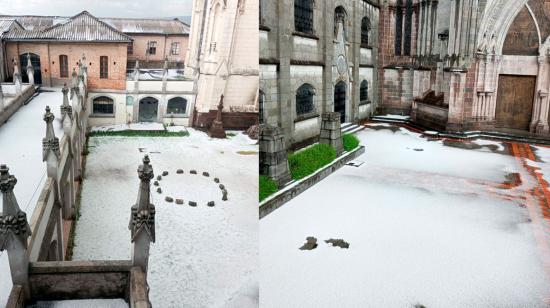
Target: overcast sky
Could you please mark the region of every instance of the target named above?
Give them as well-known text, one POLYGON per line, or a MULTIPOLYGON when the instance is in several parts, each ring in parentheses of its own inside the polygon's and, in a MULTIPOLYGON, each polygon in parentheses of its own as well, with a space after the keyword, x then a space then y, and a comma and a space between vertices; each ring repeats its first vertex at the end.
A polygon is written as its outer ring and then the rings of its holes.
POLYGON ((15 15, 46 15, 71 16, 85 10, 98 17, 166 17, 191 16, 192 4, 193 0, 0 0, 0 14, 15 15))

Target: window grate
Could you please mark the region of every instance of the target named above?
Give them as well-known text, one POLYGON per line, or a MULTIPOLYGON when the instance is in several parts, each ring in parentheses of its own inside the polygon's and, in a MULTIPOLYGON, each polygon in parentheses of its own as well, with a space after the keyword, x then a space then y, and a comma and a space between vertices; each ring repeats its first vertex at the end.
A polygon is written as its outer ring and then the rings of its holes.
POLYGON ((110 115, 114 114, 114 101, 111 99, 107 97, 98 97, 93 100, 93 114, 99 114, 110 115))
POLYGON ((314 111, 314 101, 313 103, 314 90, 312 86, 308 84, 303 84, 298 90, 296 96, 296 110, 297 116, 301 116, 313 113, 314 111))
POLYGON ((295 0, 294 5, 295 30, 299 32, 309 33, 313 33, 313 0, 295 0))
POLYGON ((187 100, 183 98, 180 97, 171 98, 168 102, 167 110, 167 114, 185 114, 187 109, 187 100))

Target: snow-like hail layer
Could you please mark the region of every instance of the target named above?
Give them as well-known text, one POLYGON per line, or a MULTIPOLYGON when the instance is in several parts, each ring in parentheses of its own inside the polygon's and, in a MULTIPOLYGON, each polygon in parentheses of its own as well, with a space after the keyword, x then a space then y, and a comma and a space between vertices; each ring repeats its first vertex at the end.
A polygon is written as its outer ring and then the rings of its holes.
MULTIPOLYGON (((344 167, 260 221, 260 307, 412 307, 418 304, 428 307, 544 307, 550 285, 545 276, 541 254, 536 244, 528 211, 515 201, 500 198, 481 183, 501 183, 507 173, 520 171, 513 157, 481 150, 468 150, 445 146, 439 141, 429 141, 403 129, 391 130, 382 126, 378 130, 368 129, 357 134, 367 152, 357 159, 366 162, 360 167, 344 167), (310 235, 319 240, 319 247, 310 251, 298 250, 310 235), (328 246, 323 240, 345 239, 350 245, 349 249, 328 246)), ((511 189, 507 193, 520 195, 521 189, 511 189)))
POLYGON ((241 133, 226 140, 211 139, 204 133, 190 129, 190 137, 156 138, 97 137, 90 139, 81 202, 81 216, 76 226, 74 260, 97 259, 129 259, 131 252, 130 234, 128 227, 130 208, 136 201, 139 182, 136 170, 145 154, 149 154, 156 176, 167 170, 170 174, 159 181, 164 193, 158 195, 156 186, 151 186, 153 201, 156 207, 156 243, 152 245, 149 263, 148 281, 151 289, 150 295, 154 307, 258 307, 258 222, 257 201, 258 147, 246 136, 241 133), (224 203, 220 189, 214 181, 216 176, 227 189, 229 200, 224 203), (184 199, 185 205, 164 202, 165 196, 184 199), (189 207, 188 201, 198 202, 197 207, 189 207), (207 207, 208 201, 215 201, 215 207, 207 207), (177 169, 183 169, 185 174, 176 174, 177 169), (202 175, 203 171, 209 172, 209 178, 202 175), (197 170, 197 175, 190 174, 190 170, 197 170))
MULTIPOLYGON (((46 133, 46 124, 43 120, 46 106, 50 106, 56 118, 53 123, 56 136, 61 140, 63 133, 60 117, 60 107, 63 97, 59 89, 53 92, 43 92, 31 100, 28 104, 21 107, 4 125, 0 126, 0 164, 6 164, 10 169, 10 174, 14 175, 18 181, 14 191, 20 207, 27 213, 27 217, 30 221, 40 193, 47 178, 46 173, 46 163, 42 161, 42 139, 46 133)), ((0 255, 0 306, 5 304, 12 286, 6 250, 0 255)), ((2 207, 2 198, 0 198, 0 211, 2 207)))
POLYGON ((83 308, 129 308, 128 304, 122 299, 111 299, 113 300, 105 299, 99 299, 97 300, 70 300, 62 301, 42 302, 38 302, 33 305, 27 307, 30 308, 76 308, 74 307, 83 308))

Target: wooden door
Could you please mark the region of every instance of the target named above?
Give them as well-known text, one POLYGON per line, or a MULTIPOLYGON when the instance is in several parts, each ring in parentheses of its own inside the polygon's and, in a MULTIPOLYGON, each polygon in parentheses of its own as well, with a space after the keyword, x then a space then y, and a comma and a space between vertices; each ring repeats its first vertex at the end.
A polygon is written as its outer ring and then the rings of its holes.
POLYGON ((536 76, 525 76, 499 75, 499 85, 496 108, 496 127, 524 130, 528 130, 531 122, 532 116, 534 97, 536 85, 536 76))

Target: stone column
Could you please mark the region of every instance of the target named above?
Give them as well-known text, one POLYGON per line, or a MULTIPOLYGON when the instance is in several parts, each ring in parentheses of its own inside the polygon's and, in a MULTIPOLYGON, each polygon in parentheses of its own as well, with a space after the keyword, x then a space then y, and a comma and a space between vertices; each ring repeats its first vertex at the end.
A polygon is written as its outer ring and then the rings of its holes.
POLYGON ((142 268, 145 274, 147 274, 150 244, 155 242, 155 206, 150 201, 150 181, 155 176, 147 154, 143 160, 143 164, 138 167, 138 176, 140 180, 140 185, 136 204, 131 207, 131 216, 129 226, 131 232, 132 252, 132 261, 134 266, 138 266, 142 268))
POLYGON ((224 96, 223 94, 221 95, 220 104, 219 102, 216 118, 212 123, 211 127, 208 131, 208 135, 213 138, 217 138, 224 139, 226 138, 226 134, 223 125, 222 110, 223 112, 223 102, 224 96))
POLYGON ((15 196, 13 190, 18 180, 14 176, 9 174, 9 168, 5 165, 0 165, 0 192, 2 195, 2 211, 0 214, 0 251, 7 250, 11 274, 13 285, 17 285, 22 286, 26 297, 28 298, 30 294, 29 285, 29 277, 28 273, 29 259, 27 252, 27 239, 31 236, 31 232, 26 215, 19 207, 15 196))
POLYGON ((340 113, 336 112, 327 112, 322 115, 322 121, 320 133, 320 144, 328 144, 332 146, 336 151, 339 157, 343 152, 343 145, 341 132, 340 113))
POLYGON ((34 84, 34 69, 31 62, 30 54, 28 52, 27 57, 27 66, 26 68, 29 81, 29 85, 33 86, 34 84))
POLYGON ((260 125, 259 147, 260 149, 260 174, 267 176, 277 182, 280 187, 291 181, 291 175, 289 171, 289 166, 287 157, 287 153, 285 149, 285 140, 281 128, 267 125, 260 125))

